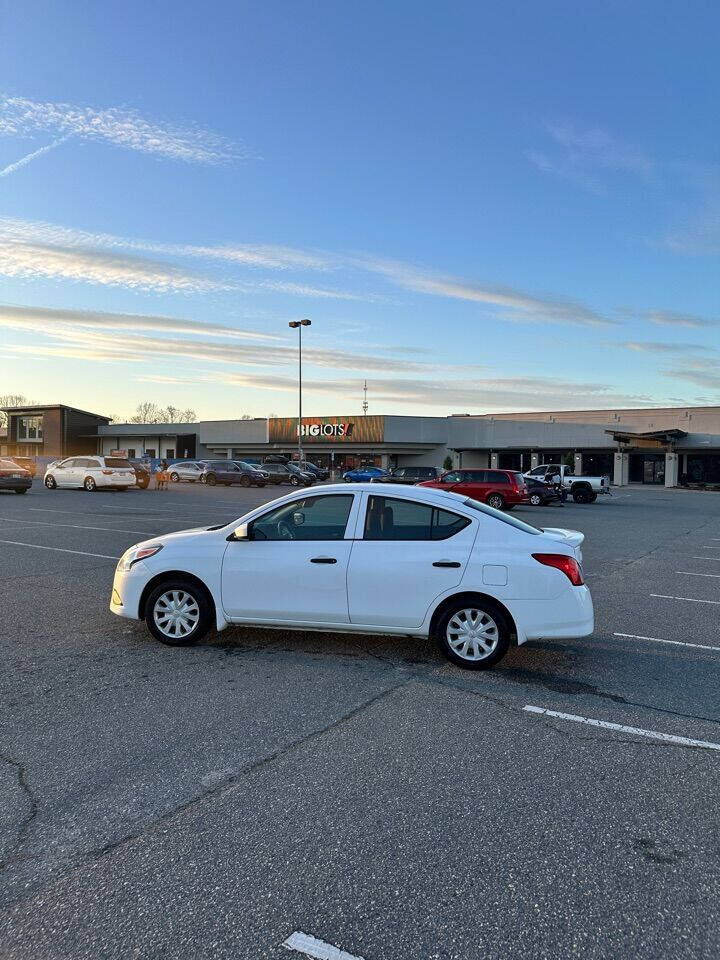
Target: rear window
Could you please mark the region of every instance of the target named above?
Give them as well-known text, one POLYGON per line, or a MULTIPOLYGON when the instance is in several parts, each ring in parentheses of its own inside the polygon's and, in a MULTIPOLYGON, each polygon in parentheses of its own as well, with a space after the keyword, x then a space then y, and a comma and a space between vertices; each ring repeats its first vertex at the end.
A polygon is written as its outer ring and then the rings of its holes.
POLYGON ((524 484, 525 480, 522 474, 520 473, 514 473, 513 476, 514 480, 517 485, 521 486, 524 484))
POLYGON ((475 500, 469 498, 463 501, 466 506, 492 517, 518 529, 526 533, 534 535, 539 535, 542 530, 522 521, 503 512, 495 509, 475 500))
MULTIPOLYGON (((133 466, 128 459, 105 457, 105 466, 113 468, 130 468, 133 466)), ((93 461, 92 461, 93 465, 97 464, 93 461)))
POLYGON ((16 463, 5 459, 0 459, 0 469, 7 470, 11 470, 24 469, 21 464, 16 463))

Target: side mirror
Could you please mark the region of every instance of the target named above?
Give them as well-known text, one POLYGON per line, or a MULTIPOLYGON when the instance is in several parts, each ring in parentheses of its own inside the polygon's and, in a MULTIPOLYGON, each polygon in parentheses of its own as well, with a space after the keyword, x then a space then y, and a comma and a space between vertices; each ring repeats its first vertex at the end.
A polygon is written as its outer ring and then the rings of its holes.
POLYGON ((234 530, 228 539, 232 541, 246 541, 250 540, 248 524, 242 524, 234 530))

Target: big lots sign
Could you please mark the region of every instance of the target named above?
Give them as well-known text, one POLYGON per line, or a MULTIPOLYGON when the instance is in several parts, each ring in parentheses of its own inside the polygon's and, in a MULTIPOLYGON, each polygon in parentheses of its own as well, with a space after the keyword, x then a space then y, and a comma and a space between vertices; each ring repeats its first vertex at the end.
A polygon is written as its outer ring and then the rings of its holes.
POLYGON ((315 418, 303 418, 299 428, 297 418, 274 418, 269 421, 269 443, 297 443, 299 433, 304 443, 382 443, 384 430, 383 416, 363 416, 357 418, 337 417, 315 418))

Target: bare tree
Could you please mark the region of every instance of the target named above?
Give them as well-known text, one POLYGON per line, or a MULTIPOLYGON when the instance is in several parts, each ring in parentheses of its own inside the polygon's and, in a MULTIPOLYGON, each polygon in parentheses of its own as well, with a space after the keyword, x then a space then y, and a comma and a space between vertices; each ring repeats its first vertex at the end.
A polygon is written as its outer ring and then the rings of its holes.
POLYGON ((181 409, 171 404, 163 408, 150 401, 144 401, 138 404, 135 414, 127 422, 152 424, 163 423, 190 423, 197 421, 197 413, 191 409, 181 409))
MULTIPOLYGON (((6 394, 4 395, 0 395, 0 407, 8 407, 29 405, 29 402, 25 396, 21 395, 6 394)), ((0 410, 0 427, 7 428, 8 419, 7 414, 0 410)))

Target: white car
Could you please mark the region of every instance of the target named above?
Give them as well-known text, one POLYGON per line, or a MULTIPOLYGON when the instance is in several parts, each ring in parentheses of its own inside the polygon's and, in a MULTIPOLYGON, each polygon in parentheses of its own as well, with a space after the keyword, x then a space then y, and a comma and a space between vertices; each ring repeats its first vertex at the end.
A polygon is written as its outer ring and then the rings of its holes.
POLYGON ((81 488, 91 492, 101 488, 123 490, 136 485, 136 476, 133 468, 128 460, 115 457, 84 456, 82 457, 73 457, 51 463, 47 468, 44 477, 44 484, 48 489, 65 488, 81 488))
POLYGON ((430 488, 393 488, 391 493, 365 482, 349 488, 342 484, 324 486, 316 492, 297 491, 257 508, 231 524, 162 535, 132 547, 122 556, 115 573, 110 610, 130 619, 144 619, 151 634, 172 646, 197 641, 214 625, 220 630, 233 623, 288 629, 390 634, 437 638, 447 657, 464 668, 486 668, 501 660, 512 641, 585 636, 593 632, 593 607, 589 591, 583 582, 580 548, 584 535, 561 529, 541 530, 461 495, 430 488))
POLYGON ((178 462, 171 464, 169 468, 170 476, 170 480, 173 482, 187 481, 192 482, 199 482, 204 469, 204 464, 197 461, 188 461, 186 462, 178 462))

